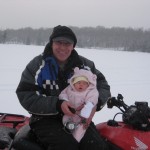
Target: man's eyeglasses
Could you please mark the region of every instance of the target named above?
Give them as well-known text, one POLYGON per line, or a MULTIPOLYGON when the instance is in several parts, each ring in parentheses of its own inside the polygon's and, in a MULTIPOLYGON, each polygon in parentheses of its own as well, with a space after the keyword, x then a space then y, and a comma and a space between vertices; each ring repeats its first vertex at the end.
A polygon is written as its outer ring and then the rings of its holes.
POLYGON ((69 46, 73 45, 73 44, 66 41, 53 41, 56 45, 61 46, 69 47, 69 46))

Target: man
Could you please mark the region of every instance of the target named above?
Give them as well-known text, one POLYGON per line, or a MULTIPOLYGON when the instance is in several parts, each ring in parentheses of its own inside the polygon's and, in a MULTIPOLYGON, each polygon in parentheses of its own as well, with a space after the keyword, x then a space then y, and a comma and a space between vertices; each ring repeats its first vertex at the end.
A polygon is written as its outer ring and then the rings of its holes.
POLYGON ((74 48, 75 48, 77 41, 76 35, 74 33, 71 29, 65 26, 61 26, 59 25, 54 28, 49 41, 45 48, 43 54, 36 57, 28 64, 22 74, 20 82, 16 91, 18 98, 22 106, 31 114, 30 126, 32 130, 35 134, 38 140, 46 150, 99 150, 106 149, 106 144, 99 135, 93 122, 92 121, 90 125, 80 143, 75 140, 72 135, 65 132, 64 127, 62 123, 62 118, 63 114, 71 116, 75 115, 69 109, 71 106, 67 101, 59 100, 58 96, 63 89, 68 86, 68 81, 73 74, 73 68, 78 67, 84 69, 90 69, 93 73, 97 75, 97 88, 99 92, 99 101, 97 107, 97 111, 101 109, 106 102, 110 94, 110 88, 105 78, 101 72, 96 69, 93 62, 79 55, 74 48))

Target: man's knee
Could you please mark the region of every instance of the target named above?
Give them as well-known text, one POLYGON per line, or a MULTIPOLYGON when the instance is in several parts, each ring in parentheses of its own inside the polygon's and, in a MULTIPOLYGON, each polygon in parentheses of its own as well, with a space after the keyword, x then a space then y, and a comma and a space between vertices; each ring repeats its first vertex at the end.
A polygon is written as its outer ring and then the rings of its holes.
POLYGON ((108 150, 108 146, 106 141, 101 137, 94 124, 92 123, 87 130, 85 134, 80 143, 80 150, 108 150))

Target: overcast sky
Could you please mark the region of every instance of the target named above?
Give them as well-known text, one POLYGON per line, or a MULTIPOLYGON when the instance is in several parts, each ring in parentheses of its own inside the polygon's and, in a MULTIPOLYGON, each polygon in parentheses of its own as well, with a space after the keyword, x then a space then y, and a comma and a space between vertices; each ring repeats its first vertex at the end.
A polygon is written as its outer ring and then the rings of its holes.
POLYGON ((0 0, 0 29, 12 28, 15 29, 26 27, 38 28, 43 27, 51 27, 55 26, 59 24, 63 25, 83 27, 84 26, 89 26, 94 27, 98 26, 111 27, 126 27, 139 28, 150 29, 150 0, 0 0))

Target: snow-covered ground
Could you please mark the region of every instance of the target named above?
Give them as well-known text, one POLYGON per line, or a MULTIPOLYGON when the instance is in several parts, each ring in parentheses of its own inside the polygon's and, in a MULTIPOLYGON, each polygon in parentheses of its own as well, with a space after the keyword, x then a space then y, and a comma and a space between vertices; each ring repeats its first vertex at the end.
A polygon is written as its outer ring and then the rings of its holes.
MULTIPOLYGON (((76 50, 82 55, 94 61, 96 66, 105 76, 108 82, 111 87, 112 96, 117 96, 118 93, 121 93, 124 97, 124 101, 128 104, 134 104, 135 101, 148 101, 150 104, 150 53, 130 52, 117 51, 109 50, 105 50, 85 49, 77 48, 76 50)), ((23 109, 18 100, 15 91, 18 84, 20 80, 21 74, 27 64, 34 56, 38 55, 43 52, 44 46, 33 46, 17 45, 5 44, 7 45, 0 44, 0 112, 17 113, 30 116, 25 109, 23 109)), ((96 113, 93 120, 96 124, 103 121, 106 121, 114 116, 115 113, 119 111, 117 108, 109 109, 105 106, 101 111, 96 113)), ((117 116, 117 120, 121 120, 121 116, 117 116)))

